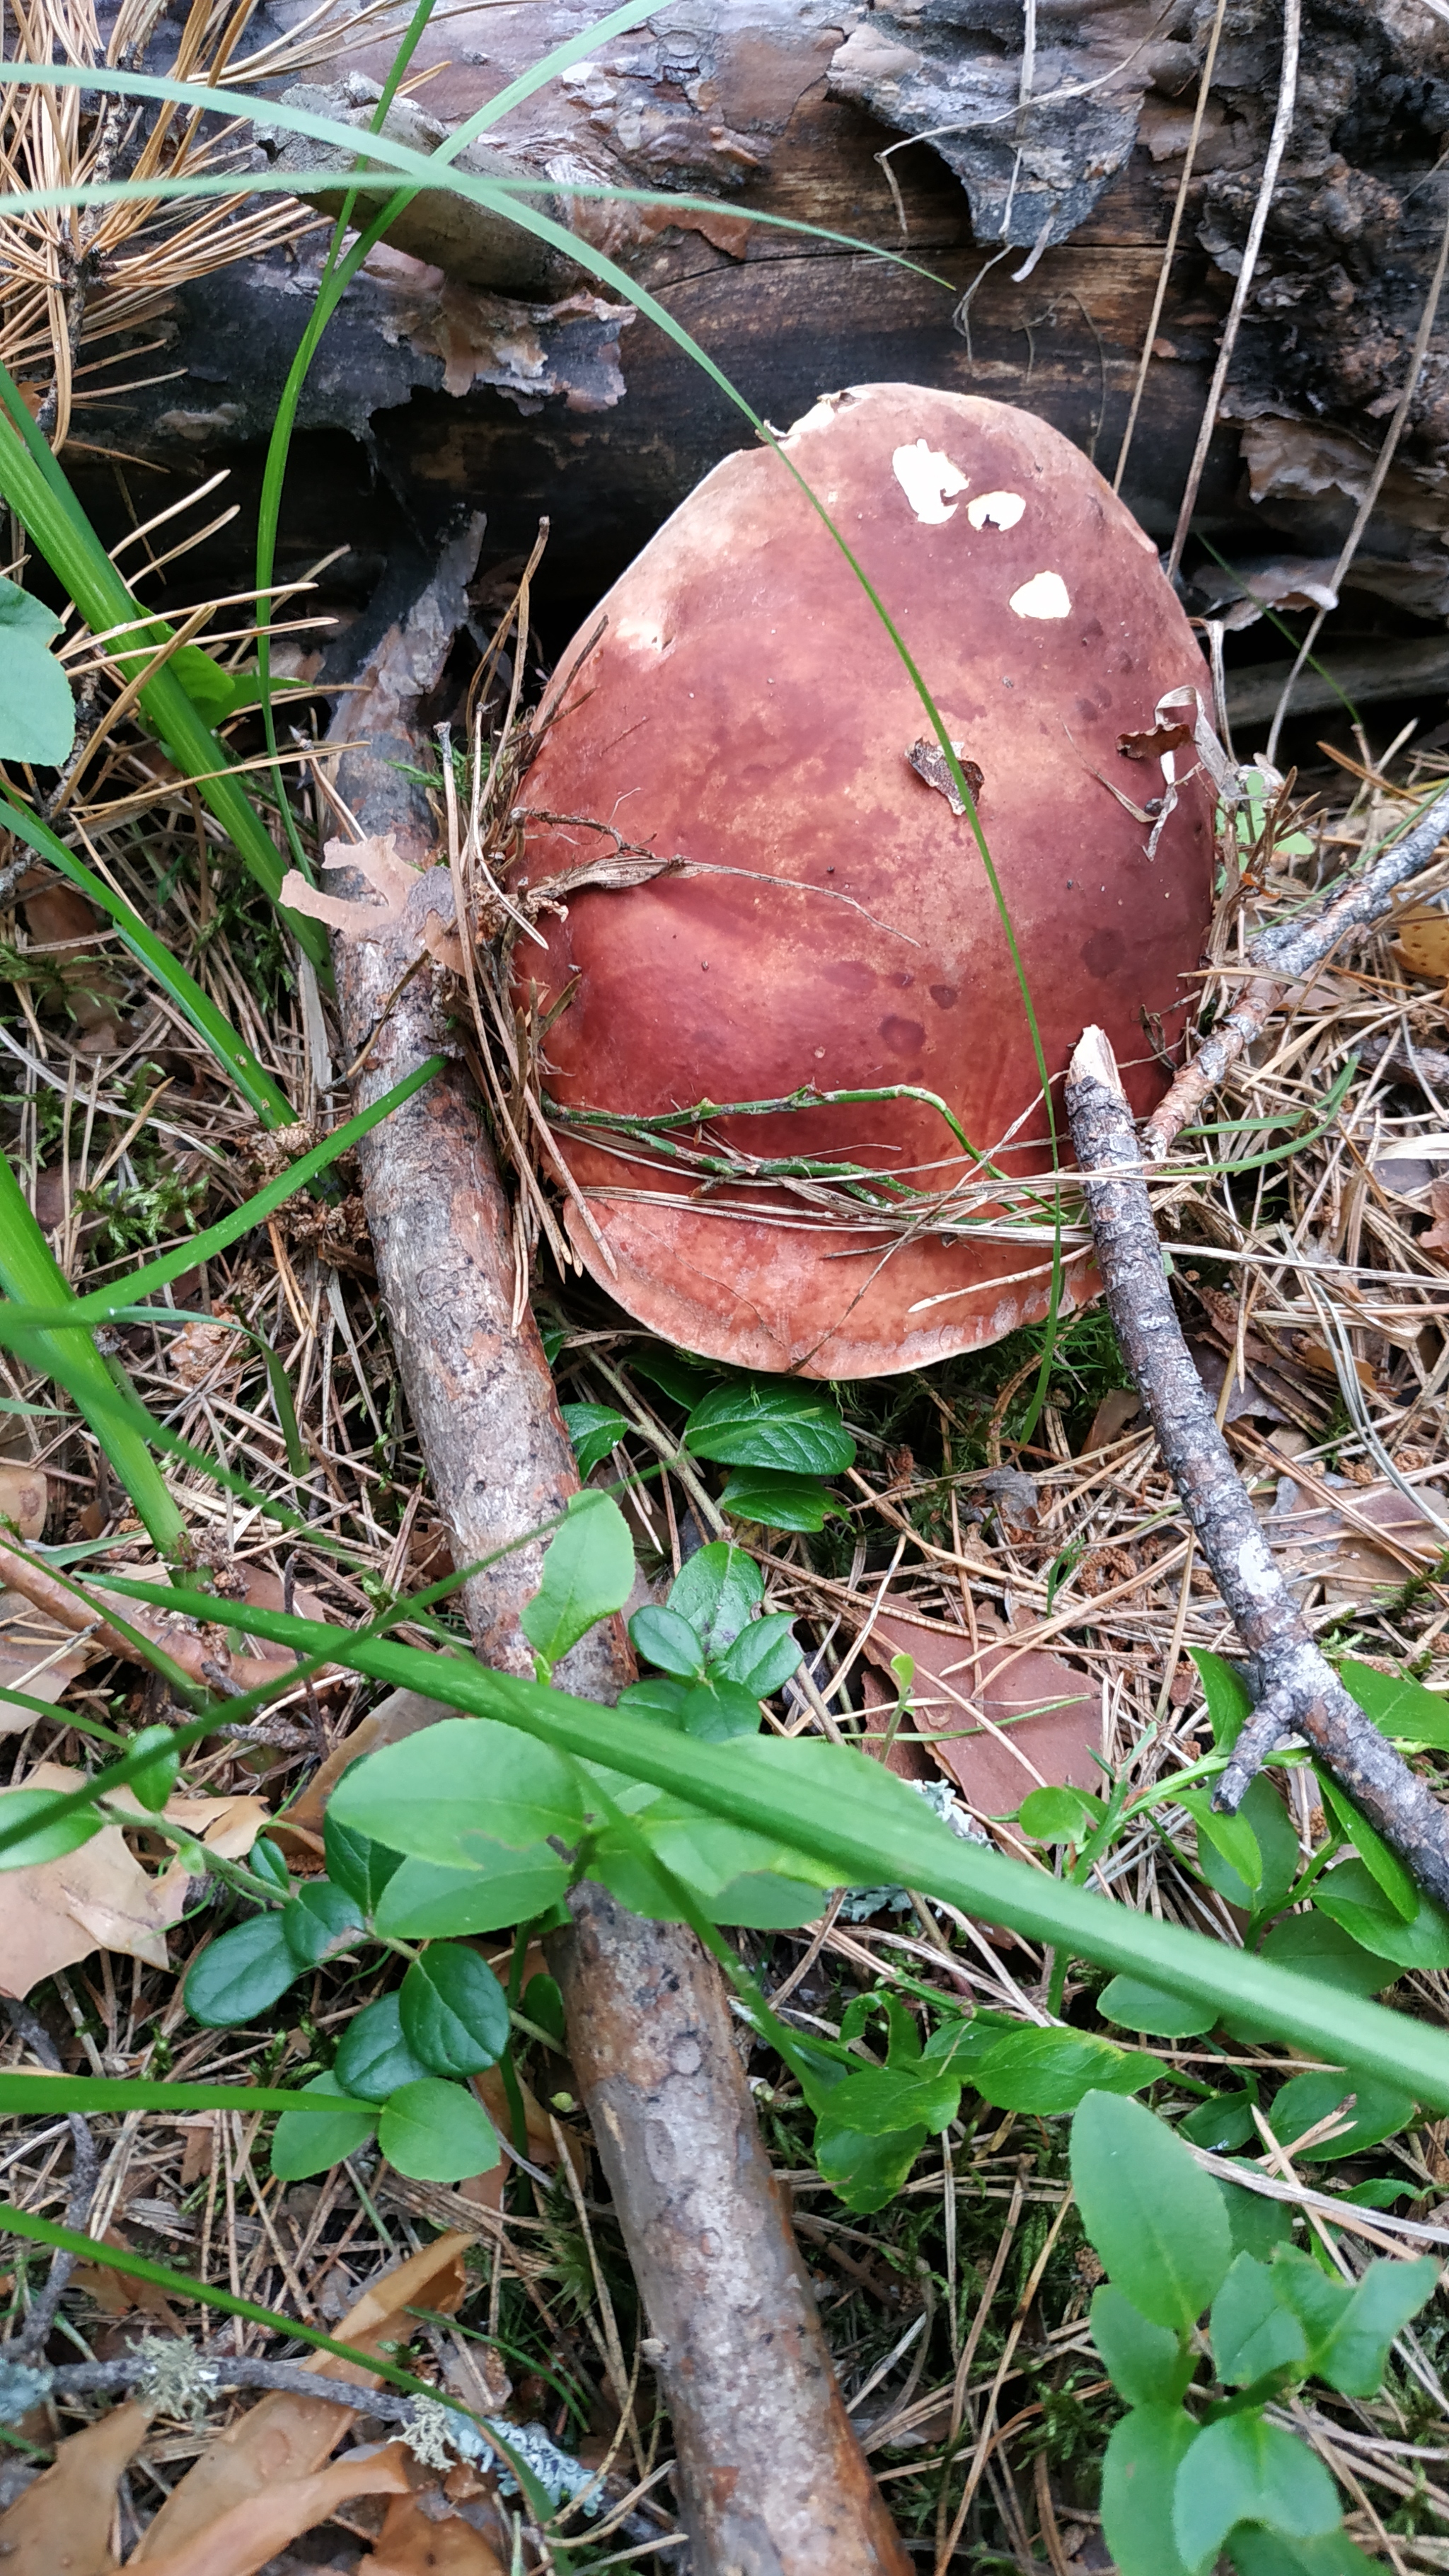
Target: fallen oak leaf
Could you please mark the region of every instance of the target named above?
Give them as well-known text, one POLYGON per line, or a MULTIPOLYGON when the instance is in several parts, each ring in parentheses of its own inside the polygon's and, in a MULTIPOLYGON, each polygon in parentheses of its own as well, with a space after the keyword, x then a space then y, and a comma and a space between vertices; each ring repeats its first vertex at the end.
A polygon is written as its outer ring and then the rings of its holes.
MULTIPOLYGON (((153 2522, 139 2547, 125 2563, 128 2569, 144 2564, 157 2576, 253 2576, 294 2540, 329 2519, 339 2506, 360 2495, 401 2495, 409 2489, 409 2452, 404 2444, 396 2442, 366 2456, 356 2451, 307 2475, 263 2486, 257 2493, 230 2506, 180 2544, 158 2556, 145 2547, 157 2525, 153 2522)), ((341 2410, 332 2409, 334 2420, 343 2421, 341 2410)))
POLYGON ((0 1523, 13 1525, 23 1540, 37 1540, 43 1535, 48 1508, 48 1485, 44 1470, 28 1463, 0 1461, 0 1523))
POLYGON ((115 2568, 109 2545, 117 2481, 145 2437, 151 2410, 134 2402, 116 2407, 59 2445, 53 2462, 0 2517, 0 2566, 11 2576, 109 2576, 115 2568))
MULTIPOLYGON (((0 1953, 0 1993, 19 2000, 44 1978, 102 1948, 165 1970, 168 1964, 166 1930, 181 1919, 190 1873, 178 1857, 154 1878, 141 1867, 119 1826, 108 1825, 71 1853, 0 1875, 0 1918, 5 1928, 0 1953)), ((169 1801, 164 1814, 230 1859, 243 1857, 270 1816, 266 1802, 255 1795, 212 1799, 181 1797, 169 1801)), ((24 1788, 68 1792, 84 1785, 84 1774, 66 1766, 42 1762, 21 1781, 0 1792, 0 1819, 5 1798, 24 1788)), ((124 1788, 111 1803, 134 1811, 138 1828, 154 1830, 156 1822, 124 1788)))
MULTIPOLYGON (((307 2399, 288 2391, 268 2393, 215 2439, 171 2492, 127 2564, 170 2570, 172 2557, 224 2518, 250 2511, 258 2497, 317 2474, 357 2417, 329 2399, 307 2399)), ((368 2350, 404 2340, 410 2328, 405 2312, 412 2305, 452 2314, 468 2286, 461 2257, 470 2237, 453 2232, 439 2238, 370 2285, 336 2328, 336 2339, 368 2350)), ((335 2355, 323 2354, 303 2366, 323 2377, 374 2387, 376 2378, 335 2355)))
POLYGON ((381 2534, 372 2553, 360 2563, 357 2576, 506 2576, 504 2565, 487 2541, 460 2512, 446 2511, 437 2520, 427 2508, 437 2490, 431 2490, 426 2501, 418 2492, 398 2497, 389 2505, 381 2534))
POLYGON ((7 1694, 6 1685, 32 1699, 56 1702, 70 1683, 106 1650, 97 1639, 78 1636, 16 1590, 0 1590, 0 1733, 24 1732, 34 1723, 35 1711, 7 1694))

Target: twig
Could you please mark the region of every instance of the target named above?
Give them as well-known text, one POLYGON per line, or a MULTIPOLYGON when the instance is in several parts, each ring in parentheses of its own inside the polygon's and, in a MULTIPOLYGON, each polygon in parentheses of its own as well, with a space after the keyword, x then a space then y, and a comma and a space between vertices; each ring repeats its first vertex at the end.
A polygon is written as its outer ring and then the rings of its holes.
MULTIPOLYGON (((1145 1170, 1110 1044, 1101 1029, 1087 1028, 1067 1069, 1066 1102, 1109 1311, 1135 1384, 1148 1407, 1162 1455, 1222 1596, 1249 1653, 1258 1714, 1258 1759, 1268 1733, 1290 1727, 1307 1739, 1351 1798, 1435 1898, 1449 1901, 1449 1816, 1347 1693, 1316 1646, 1268 1547, 1184 1340, 1163 1271, 1161 1252, 1145 1184, 1145 1170)), ((1239 1800, 1253 1773, 1248 1756, 1239 1762, 1233 1786, 1239 1800)), ((1214 1795, 1219 1808, 1233 1803, 1223 1780, 1214 1795)))
POLYGON ((1278 97, 1262 177, 1187 480, 1166 568, 1170 579, 1180 564, 1240 327, 1249 296, 1280 167, 1293 122, 1298 69, 1301 16, 1300 0, 1284 0, 1282 61, 1278 97))
MULTIPOLYGON (((46 2283, 32 2305, 22 2330, 6 2347, 6 2360, 23 2363, 30 2355, 44 2350, 61 2299, 78 2257, 64 2248, 55 2250, 46 2283)), ((68 2114, 73 2144, 73 2161, 65 2224, 73 2230, 84 2231, 99 2174, 99 2155, 87 2120, 78 2113, 68 2114)), ((29 2050, 51 2074, 64 2073, 58 2051, 41 2021, 21 2002, 7 1998, 6 2007, 12 2025, 29 2050)))
POLYGON ((1143 1145, 1150 1162, 1163 1161, 1184 1125, 1188 1124, 1243 1051, 1259 1035, 1286 988, 1322 964, 1345 931, 1371 925, 1388 910, 1393 891, 1432 864, 1449 827, 1449 794, 1446 790, 1403 836, 1381 851, 1362 873, 1334 889, 1322 904, 1260 934, 1248 947, 1248 963, 1256 970, 1241 1001, 1218 1023, 1191 1063, 1182 1070, 1143 1128, 1143 1145))

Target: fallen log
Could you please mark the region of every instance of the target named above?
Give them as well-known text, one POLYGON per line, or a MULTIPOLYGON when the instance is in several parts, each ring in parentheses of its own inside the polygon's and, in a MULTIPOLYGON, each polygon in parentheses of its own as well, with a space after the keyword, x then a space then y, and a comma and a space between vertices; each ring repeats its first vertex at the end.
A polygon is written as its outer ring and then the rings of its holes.
MULTIPOLYGON (((879 2497, 837 2391, 814 2299, 771 2176, 716 1970, 686 1929, 640 1922, 588 1884, 574 1896, 576 1931, 557 1945, 570 2051, 653 2331, 678 2447, 680 2511, 692 2539, 694 2576, 769 2569, 772 2576, 903 2576, 910 2565, 879 2497)), ((394 1353, 457 1564, 473 1564, 560 1513, 578 1476, 532 1312, 514 1326, 514 1254, 508 1205, 464 1071, 454 1062, 364 1141, 362 1187, 394 1353)), ((393 836, 394 851, 425 863, 434 839, 423 794, 402 772, 422 765, 416 706, 437 684, 465 606, 480 533, 476 523, 446 550, 428 590, 389 632, 337 719, 339 797, 365 837, 393 836)), ((432 982, 398 933, 333 940, 339 1014, 359 1108, 439 1049, 432 982)), ((479 1658, 500 1670, 533 1671, 517 1617, 540 1580, 537 1541, 473 1574, 462 1597, 479 1658)), ((619 1621, 597 1627, 555 1668, 555 1682, 576 1695, 611 1703, 634 1667, 619 1621)), ((358 872, 331 868, 344 899, 370 891, 358 872)))

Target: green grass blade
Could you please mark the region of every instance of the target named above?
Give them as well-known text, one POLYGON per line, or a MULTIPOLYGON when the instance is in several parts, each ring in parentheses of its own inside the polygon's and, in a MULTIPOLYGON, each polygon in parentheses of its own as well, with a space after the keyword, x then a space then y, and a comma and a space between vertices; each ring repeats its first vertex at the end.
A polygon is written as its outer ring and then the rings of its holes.
POLYGON ((292 1123, 296 1115, 285 1094, 266 1072, 210 998, 127 903, 73 853, 44 822, 8 791, 3 791, 0 823, 61 873, 114 922, 126 947, 161 985, 266 1127, 273 1128, 292 1123))
MULTIPOLYGON (((688 1739, 619 1710, 607 1710, 478 1665, 244 1605, 229 1606, 228 1623, 485 1718, 509 1724, 553 1747, 675 1792, 705 1810, 793 1845, 839 1871, 841 1884, 876 1883, 888 1876, 967 1912, 1198 2001, 1263 2021, 1295 2047, 1410 2088, 1426 2105, 1449 2112, 1449 2038, 1424 2024, 1197 1934, 1146 1916, 996 1852, 945 1837, 927 1810, 918 1824, 882 1817, 865 1771, 859 1802, 838 1796, 829 1815, 759 1783, 730 1748, 688 1739)), ((116 1591, 164 1605, 177 1599, 157 1585, 108 1577, 116 1591)), ((179 1605, 213 1617, 216 1605, 182 1595, 179 1605)))
MULTIPOLYGON (((68 1335, 62 1348, 46 1330, 27 1341, 27 1356, 66 1383, 161 1555, 170 1558, 185 1544, 185 1522, 146 1443, 133 1424, 119 1418, 117 1382, 84 1328, 68 1335)), ((76 1303, 6 1156, 0 1156, 0 1288, 15 1305, 48 1310, 53 1319, 67 1320, 76 1303)))
POLYGON ((59 2075, 7 2069, 0 2073, 0 2116, 45 2114, 55 2111, 114 2116, 132 2109, 170 2110, 185 2113, 217 2109, 237 2109, 247 2114, 292 2112, 321 2115, 332 2109, 377 2110, 378 2105, 351 2101, 339 2095, 324 2095, 239 2083, 170 2082, 161 2080, 59 2075))

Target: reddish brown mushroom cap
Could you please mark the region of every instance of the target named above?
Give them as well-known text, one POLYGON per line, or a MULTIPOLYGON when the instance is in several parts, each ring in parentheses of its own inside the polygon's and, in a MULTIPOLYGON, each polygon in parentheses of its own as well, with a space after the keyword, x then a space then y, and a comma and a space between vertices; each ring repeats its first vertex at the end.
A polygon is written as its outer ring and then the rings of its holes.
MULTIPOLYGON (((545 1043, 547 1091, 564 1107, 650 1116, 699 1104, 911 1083, 945 1098, 976 1149, 998 1155, 1014 1179, 1051 1168, 1033 1048, 1010 946, 970 822, 910 761, 930 725, 911 678, 833 537, 781 458, 763 447, 728 457, 683 504, 606 598, 604 634, 565 675, 525 798, 530 809, 609 824, 631 843, 706 871, 573 895, 543 949, 519 942, 518 991, 548 1009, 577 980, 545 1043)), ((1119 735, 1150 728, 1159 696, 1208 676, 1151 542, 1078 450, 1030 413, 946 392, 880 384, 821 401, 787 436, 786 451, 880 595, 965 761, 981 772, 979 810, 1055 1080, 1087 1021, 1106 1028, 1140 1114, 1164 1087, 1142 1017, 1181 1011, 1211 905, 1210 799, 1200 775, 1186 783, 1149 859, 1149 831, 1103 781, 1139 807, 1163 786, 1160 769, 1117 752, 1119 735)), ((844 1377, 918 1367, 994 1338, 1048 1311, 1051 1244, 840 1225, 777 1179, 701 1194, 697 1173, 666 1174, 647 1153, 562 1132, 559 1144, 618 1267, 612 1277, 574 1208, 568 1222, 581 1257, 633 1316, 680 1345, 751 1367, 844 1377)), ((757 1156, 848 1158, 933 1190, 971 1171, 938 1113, 923 1102, 897 1100, 714 1121, 682 1142, 757 1156)), ((533 888, 614 848, 585 824, 533 821, 523 871, 533 888)), ((1080 1256, 1066 1268, 1069 1302, 1096 1292, 1080 1256)))

